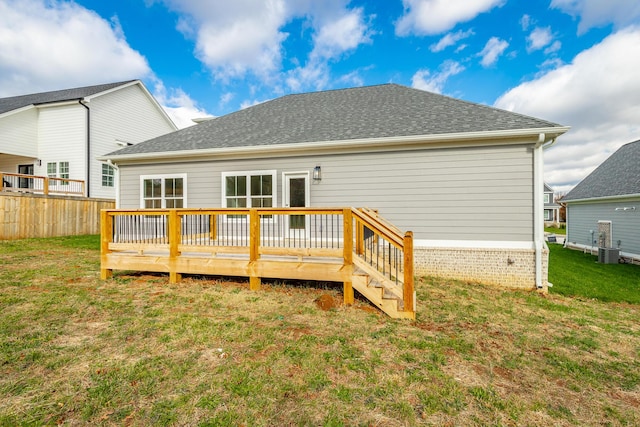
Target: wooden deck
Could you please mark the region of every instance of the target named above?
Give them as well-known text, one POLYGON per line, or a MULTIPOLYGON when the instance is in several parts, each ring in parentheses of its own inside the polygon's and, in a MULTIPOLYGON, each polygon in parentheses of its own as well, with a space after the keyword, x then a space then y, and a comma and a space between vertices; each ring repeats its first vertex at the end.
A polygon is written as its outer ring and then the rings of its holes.
POLYGON ((103 210, 101 214, 101 278, 108 279, 114 270, 127 270, 169 273, 170 282, 178 282, 183 274, 195 274, 249 277, 250 289, 259 290, 262 278, 273 278, 343 282, 345 304, 353 304, 354 289, 390 316, 396 318, 415 319, 415 296, 413 278, 413 238, 411 232, 403 233, 369 209, 339 208, 254 208, 250 209, 171 209, 103 210))
POLYGON ((85 192, 85 182, 80 180, 61 178, 51 178, 43 176, 29 175, 4 172, 0 171, 0 192, 32 193, 34 194, 53 195, 84 196, 85 192))

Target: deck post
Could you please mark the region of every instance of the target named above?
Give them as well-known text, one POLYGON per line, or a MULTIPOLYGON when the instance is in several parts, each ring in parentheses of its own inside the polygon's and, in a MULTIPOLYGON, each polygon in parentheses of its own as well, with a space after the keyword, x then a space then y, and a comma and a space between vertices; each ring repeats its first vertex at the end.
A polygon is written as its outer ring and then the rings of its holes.
POLYGON ((364 224, 361 220, 357 220, 356 223, 356 252, 359 256, 363 255, 364 251, 364 224))
POLYGON ((415 305, 414 288, 414 275, 413 252, 413 233, 409 231, 404 234, 404 279, 403 294, 404 312, 411 312, 415 314, 414 303, 415 305))
POLYGON ((178 283, 181 279, 181 274, 176 271, 177 258, 180 254, 178 247, 181 237, 181 222, 176 209, 170 209, 168 214, 169 236, 169 265, 170 283, 178 283))
POLYGON ((250 255, 249 259, 250 269, 250 290, 260 290, 261 286, 261 278, 256 276, 255 275, 254 267, 259 258, 260 228, 260 216, 257 209, 250 209, 250 238, 249 242, 250 248, 250 255))
POLYGON ((49 179, 48 177, 44 177, 43 184, 43 193, 44 195, 48 195, 49 193, 49 179))
POLYGON ((353 221, 351 208, 345 208, 343 211, 343 259, 344 265, 347 270, 348 280, 343 281, 343 299, 345 305, 354 305, 354 293, 352 284, 353 266, 353 221))
POLYGON ((216 215, 215 214, 211 214, 210 216, 209 214, 209 236, 211 240, 215 240, 217 237, 216 219, 216 215))
POLYGON ((106 280, 113 276, 113 270, 104 268, 107 263, 107 259, 109 252, 109 244, 113 239, 113 216, 111 216, 107 210, 103 209, 101 213, 101 280, 106 280))

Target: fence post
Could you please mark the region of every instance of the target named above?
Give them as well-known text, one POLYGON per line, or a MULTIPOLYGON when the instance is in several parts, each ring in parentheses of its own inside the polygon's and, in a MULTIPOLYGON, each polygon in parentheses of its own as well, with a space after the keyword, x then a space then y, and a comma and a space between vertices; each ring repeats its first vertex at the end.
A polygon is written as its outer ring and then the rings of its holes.
POLYGON ((259 290, 261 287, 261 278, 256 276, 255 275, 255 265, 259 258, 260 228, 260 216, 257 210, 256 208, 250 209, 250 238, 249 242, 250 248, 250 278, 249 276, 251 290, 259 290))
POLYGON ((113 216, 111 216, 107 210, 103 209, 101 213, 101 279, 106 280, 112 277, 113 271, 114 270, 106 268, 109 251, 109 243, 112 242, 113 236, 113 216))
POLYGON ((347 269, 346 274, 348 274, 348 279, 343 282, 343 299, 345 305, 352 305, 354 302, 354 293, 352 284, 353 266, 353 221, 351 208, 345 208, 343 211, 343 258, 344 265, 347 269))
POLYGON ((170 283, 178 283, 181 279, 181 274, 176 271, 177 267, 177 259, 180 254, 178 247, 181 237, 181 222, 176 209, 170 209, 168 217, 169 227, 169 259, 170 283))
POLYGON ((403 294, 404 312, 411 312, 415 314, 414 303, 415 305, 414 288, 414 275, 413 252, 413 233, 409 231, 405 233, 404 240, 404 279, 403 294))

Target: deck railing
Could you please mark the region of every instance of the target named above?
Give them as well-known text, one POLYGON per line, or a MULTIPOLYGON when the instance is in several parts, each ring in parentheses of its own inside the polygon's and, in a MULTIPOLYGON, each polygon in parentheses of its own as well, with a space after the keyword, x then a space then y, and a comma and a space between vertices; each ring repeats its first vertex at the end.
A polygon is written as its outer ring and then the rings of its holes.
POLYGON ((179 281, 182 273, 249 276, 251 289, 259 289, 262 277, 293 279, 339 281, 345 283, 345 301, 352 300, 351 278, 355 270, 353 257, 358 257, 358 264, 374 270, 396 286, 408 311, 414 309, 413 265, 413 240, 411 232, 403 233, 369 209, 341 208, 249 208, 191 209, 170 209, 102 210, 102 278, 109 278, 114 269, 169 272, 171 282, 179 281))
POLYGON ((2 183, 0 191, 29 193, 49 195, 65 195, 84 196, 85 192, 85 182, 80 180, 61 178, 54 178, 14 173, 0 172, 0 183, 2 183))

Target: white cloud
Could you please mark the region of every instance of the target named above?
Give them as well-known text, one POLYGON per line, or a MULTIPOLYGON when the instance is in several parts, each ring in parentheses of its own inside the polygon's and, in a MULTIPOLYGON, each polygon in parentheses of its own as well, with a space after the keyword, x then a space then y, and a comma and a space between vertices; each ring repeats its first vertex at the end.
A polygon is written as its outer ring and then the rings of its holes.
POLYGON ((567 191, 596 167, 621 145, 638 139, 640 135, 640 82, 637 72, 640 67, 640 28, 632 27, 620 31, 608 37, 598 44, 578 54, 570 64, 563 65, 546 73, 535 80, 524 83, 502 95, 494 104, 498 107, 549 120, 572 127, 571 131, 559 139, 556 145, 545 154, 546 165, 545 178, 552 185, 562 191, 567 191))
POLYGON ((491 37, 488 41, 483 49, 478 55, 482 57, 481 62, 482 67, 488 67, 494 64, 498 59, 502 55, 509 45, 509 43, 504 40, 500 39, 496 37, 491 37))
POLYGON ((531 24, 532 26, 532 20, 530 16, 531 15, 526 14, 524 15, 523 15, 520 21, 521 26, 523 31, 527 31, 530 26, 531 24))
POLYGON ((0 0, 0 96, 7 96, 139 78, 149 76, 151 71, 145 57, 129 46, 116 19, 110 23, 91 11, 71 2, 36 0, 0 0))
POLYGON ((429 48, 433 53, 439 52, 447 48, 447 47, 455 45, 459 41, 467 38, 475 34, 471 28, 470 30, 464 31, 461 30, 456 32, 448 33, 443 37, 436 43, 432 44, 429 48))
POLYGON ((315 46, 311 56, 317 56, 323 58, 335 58, 346 52, 357 48, 359 45, 371 42, 370 33, 363 19, 363 10, 359 8, 353 10, 347 11, 342 15, 324 24, 318 29, 317 33, 314 37, 315 46))
POLYGON ((207 115, 206 111, 200 110, 183 90, 167 89, 154 75, 147 62, 146 58, 129 46, 116 16, 109 22, 95 13, 71 2, 39 0, 0 0, 0 27, 2 34, 0 38, 0 96, 10 96, 135 79, 150 80, 154 86, 154 95, 177 126, 182 127, 193 124, 190 119, 207 115))
POLYGON ((557 40, 547 47, 544 51, 545 54, 549 54, 554 53, 560 50, 562 46, 561 42, 557 40))
MULTIPOLYGON (((196 43, 196 55, 205 66, 210 69, 215 77, 224 81, 243 78, 249 75, 257 76, 260 81, 274 85, 279 78, 289 79, 291 88, 324 85, 329 81, 329 67, 321 63, 330 60, 335 60, 345 53, 353 50, 362 44, 370 43, 372 34, 362 8, 348 9, 348 0, 330 0, 319 2, 308 0, 272 0, 268 1, 238 0, 231 2, 204 2, 200 0, 163 0, 169 7, 182 15, 178 27, 186 37, 193 38, 196 43), (313 44, 304 66, 282 75, 282 45, 288 36, 282 29, 295 19, 304 19, 303 28, 311 28, 313 44)), ((292 63, 301 62, 299 58, 291 58, 292 63)))
POLYGON ((550 7, 559 9, 566 13, 576 17, 580 17, 580 21, 578 27, 578 34, 582 34, 592 27, 598 27, 613 23, 615 28, 619 29, 631 24, 637 24, 640 19, 640 2, 634 0, 552 0, 550 7))
POLYGON ((298 92, 306 88, 311 88, 318 90, 326 88, 331 80, 331 70, 328 64, 357 49, 360 45, 371 43, 372 32, 365 22, 364 12, 362 8, 348 9, 338 7, 331 10, 326 9, 320 13, 316 13, 312 20, 312 26, 316 29, 313 37, 314 47, 310 53, 305 64, 288 71, 286 78, 286 84, 292 90, 298 92))
POLYGON ((248 72, 265 77, 279 68, 281 59, 281 44, 287 35, 279 30, 288 21, 288 11, 284 0, 275 0, 264 2, 245 0, 206 2, 199 0, 165 0, 169 7, 181 13, 178 29, 187 37, 196 39, 196 56, 220 79, 241 77, 248 72))
POLYGON ((552 42, 553 38, 552 32, 550 27, 540 28, 542 27, 536 27, 529 35, 527 38, 527 51, 530 52, 534 51, 539 50, 547 46, 552 42))
POLYGON ((455 27, 458 23, 470 21, 481 13, 488 11, 503 4, 505 0, 403 0, 404 10, 404 14, 396 23, 396 34, 403 36, 411 34, 426 35, 433 35, 443 33, 455 27))
POLYGON ((462 72, 465 68, 457 62, 449 60, 444 62, 440 67, 440 71, 436 73, 433 73, 426 69, 421 69, 414 74, 412 78, 412 87, 423 90, 438 93, 442 93, 447 80, 451 77, 462 72))
POLYGON ((212 116, 203 109, 199 108, 194 100, 189 97, 183 90, 174 88, 167 90, 161 81, 155 79, 153 94, 156 99, 163 107, 178 128, 184 128, 194 125, 193 119, 209 117, 212 116))

